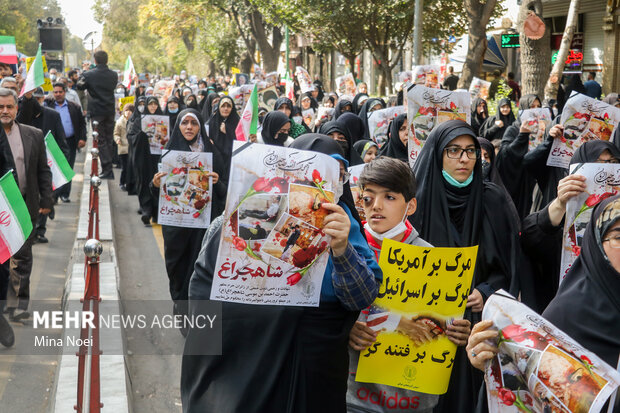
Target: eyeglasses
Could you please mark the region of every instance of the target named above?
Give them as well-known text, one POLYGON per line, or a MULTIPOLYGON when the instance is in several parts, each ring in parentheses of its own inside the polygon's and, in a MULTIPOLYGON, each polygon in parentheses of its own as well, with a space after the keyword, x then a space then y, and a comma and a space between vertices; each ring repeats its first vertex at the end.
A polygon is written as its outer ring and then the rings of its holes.
POLYGON ((619 163, 620 163, 618 159, 614 158, 611 158, 606 160, 602 160, 600 159, 595 162, 597 163, 616 164, 619 163))
POLYGON ((469 160, 478 159, 480 156, 480 150, 473 148, 449 147, 445 149, 448 158, 453 159, 460 159, 464 152, 469 160))
POLYGON ((618 237, 606 238, 608 239, 603 239, 602 242, 607 242, 608 240, 610 244, 610 247, 615 249, 620 248, 620 236, 616 236, 618 237))

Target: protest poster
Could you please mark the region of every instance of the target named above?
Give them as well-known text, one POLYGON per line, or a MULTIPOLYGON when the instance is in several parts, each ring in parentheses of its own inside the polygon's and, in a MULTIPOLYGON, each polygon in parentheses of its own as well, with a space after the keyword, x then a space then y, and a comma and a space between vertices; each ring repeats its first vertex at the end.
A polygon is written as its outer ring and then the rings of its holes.
POLYGON ((407 117, 409 125, 409 139, 408 144, 409 158, 409 162, 412 168, 428 136, 435 126, 449 120, 459 119, 470 123, 470 109, 471 103, 469 93, 464 91, 449 91, 421 86, 416 86, 409 89, 407 93, 407 117))
POLYGON ((248 74, 244 73, 235 73, 233 77, 232 84, 239 86, 249 85, 250 83, 250 77, 248 74))
POLYGON ((305 93, 315 89, 310 76, 306 69, 300 66, 296 66, 295 75, 298 81, 300 87, 301 93, 305 93))
POLYGON ((360 164, 347 168, 350 175, 349 181, 350 189, 352 194, 356 209, 362 221, 366 221, 362 198, 362 189, 359 184, 359 178, 366 164, 360 164))
POLYGON ((169 150, 164 152, 161 158, 161 171, 166 173, 161 182, 159 197, 158 224, 163 225, 192 228, 206 228, 210 225, 212 192, 212 177, 208 175, 212 170, 212 153, 169 150))
POLYGON ((588 163, 570 164, 570 174, 579 174, 586 178, 586 187, 585 191, 569 199, 566 205, 566 211, 561 261, 560 282, 561 283, 575 260, 580 255, 583 236, 587 225, 590 220, 594 207, 603 200, 620 193, 620 164, 588 163))
POLYGON ((355 80, 352 73, 346 73, 348 74, 336 78, 336 88, 339 94, 346 94, 354 96, 357 92, 355 80))
POLYGON ((529 132, 530 136, 528 145, 530 150, 531 150, 538 146, 543 140, 547 129, 553 121, 551 111, 547 108, 534 108, 530 109, 527 109, 522 112, 520 116, 521 121, 526 123, 525 127, 529 132))
POLYGON ((244 85, 237 87, 229 87, 228 92, 228 96, 232 99, 235 104, 236 109, 238 113, 242 113, 245 106, 252 92, 254 85, 244 85))
POLYGON ((411 71, 402 71, 404 72, 399 72, 397 75, 398 82, 400 82, 404 84, 409 83, 411 83, 413 74, 412 73, 411 71))
POLYGON ((161 80, 156 82, 153 88, 153 95, 158 97, 159 102, 161 108, 165 108, 169 98, 172 94, 175 87, 175 80, 161 80))
POLYGON ((135 96, 128 96, 126 97, 122 97, 118 99, 118 103, 119 111, 122 112, 125 105, 128 104, 134 104, 135 100, 135 96))
POLYGON ((371 139, 380 147, 387 141, 389 125, 394 118, 405 112, 405 106, 394 106, 396 107, 391 107, 374 111, 369 114, 368 122, 368 126, 371 139))
POLYGON ((447 390, 457 347, 445 334, 446 328, 453 320, 462 318, 470 291, 478 247, 454 248, 428 248, 406 244, 387 239, 383 243, 379 263, 383 273, 383 279, 375 302, 371 305, 366 325, 379 333, 374 344, 360 353, 356 381, 388 385, 430 394, 444 394, 447 390), (421 338, 428 332, 434 338, 430 341, 421 338))
POLYGON ((483 80, 474 76, 470 84, 469 91, 470 92, 472 101, 476 98, 481 98, 487 101, 489 96, 489 91, 491 84, 491 82, 483 80))
MULTIPOLYGON (((48 76, 48 68, 46 62, 46 57, 41 55, 42 59, 43 71, 45 77, 44 78, 44 82, 41 86, 44 92, 49 92, 53 91, 53 85, 49 77, 48 76)), ((34 57, 27 57, 26 60, 26 72, 28 72, 32 63, 35 60, 36 56, 32 56, 34 57)))
POLYGON ((334 113, 335 109, 333 108, 326 107, 322 106, 320 106, 318 110, 317 118, 321 123, 325 123, 331 120, 332 120, 334 113))
POLYGON ((499 290, 487 300, 482 315, 482 320, 492 320, 495 328, 499 330, 499 353, 494 357, 485 370, 485 376, 489 413, 500 413, 527 412, 536 413, 553 412, 564 413, 599 412, 609 397, 620 384, 620 374, 593 353, 584 348, 544 318, 515 299, 503 290, 499 290))
POLYGON ((329 212, 320 205, 327 202, 337 202, 334 193, 339 181, 339 163, 330 156, 314 152, 256 144, 245 144, 232 159, 230 178, 223 225, 211 294, 212 300, 257 304, 304 306, 318 306, 323 277, 328 259, 330 238, 322 232, 324 219, 329 212))
POLYGON ((161 154, 164 147, 168 141, 170 136, 170 121, 168 116, 162 115, 147 115, 142 117, 141 122, 142 131, 148 136, 150 151, 151 154, 161 154))
POLYGON ((271 72, 266 75, 264 80, 267 86, 268 87, 272 86, 276 86, 278 82, 279 76, 278 72, 271 72))
POLYGON ((412 73, 411 81, 413 84, 420 85, 431 88, 440 88, 439 80, 440 72, 440 67, 437 65, 417 65, 413 66, 412 73))
MULTIPOLYGON (((278 94, 275 86, 270 86, 270 87, 259 89, 257 93, 258 99, 258 107, 263 108, 268 111, 273 111, 274 109, 275 103, 278 98, 278 94)), ((244 103, 248 103, 245 97, 244 95, 244 100, 246 100, 244 103)), ((249 100, 249 94, 247 98, 249 100)), ((251 96, 251 89, 250 94, 251 96)))
POLYGON ((567 101, 561 115, 560 124, 564 126, 563 136, 554 139, 546 165, 568 169, 569 163, 576 149, 580 147, 583 142, 597 139, 611 141, 615 130, 620 120, 620 109, 601 101, 594 99, 582 94, 574 93, 567 101))
POLYGON ((303 110, 302 113, 303 120, 307 127, 314 131, 314 125, 316 117, 316 113, 314 109, 312 108, 308 108, 310 109, 303 110))

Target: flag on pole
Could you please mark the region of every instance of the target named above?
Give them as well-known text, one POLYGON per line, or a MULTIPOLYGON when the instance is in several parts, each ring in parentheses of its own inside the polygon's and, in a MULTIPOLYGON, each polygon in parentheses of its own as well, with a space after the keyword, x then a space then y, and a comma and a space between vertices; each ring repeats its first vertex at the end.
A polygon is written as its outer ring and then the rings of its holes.
POLYGON ((134 66, 131 58, 129 54, 126 60, 123 78, 123 86, 127 89, 131 87, 132 76, 136 74, 134 66))
POLYGON ((0 36, 0 62, 8 64, 18 64, 18 59, 15 40, 15 36, 0 36))
POLYGON ((0 263, 4 263, 22 247, 32 231, 33 227, 29 212, 11 170, 0 179, 0 263))
POLYGON ((39 44, 38 50, 35 59, 31 65, 28 71, 24 84, 20 93, 20 97, 26 93, 31 91, 44 84, 45 80, 44 75, 43 63, 41 49, 41 44, 39 44))
POLYGON ((45 138, 46 151, 47 155, 47 161, 52 173, 52 186, 54 190, 68 183, 73 178, 75 174, 55 140, 51 132, 48 132, 45 138))
POLYGON ((258 116, 258 99, 257 84, 254 84, 254 87, 247 103, 244 109, 240 120, 236 129, 236 139, 240 141, 248 141, 251 134, 257 134, 258 116))

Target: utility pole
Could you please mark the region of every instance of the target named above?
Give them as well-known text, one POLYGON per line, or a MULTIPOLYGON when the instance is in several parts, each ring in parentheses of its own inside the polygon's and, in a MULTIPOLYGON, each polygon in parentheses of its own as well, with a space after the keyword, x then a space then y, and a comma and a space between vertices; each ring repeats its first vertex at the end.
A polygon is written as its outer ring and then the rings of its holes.
POLYGON ((422 18, 423 0, 415 0, 414 19, 413 47, 413 66, 422 64, 422 58, 421 54, 422 50, 421 42, 422 28, 422 18))
POLYGON ((285 53, 286 65, 286 71, 285 73, 287 78, 290 78, 289 71, 289 30, 288 26, 285 26, 285 39, 286 49, 285 53))

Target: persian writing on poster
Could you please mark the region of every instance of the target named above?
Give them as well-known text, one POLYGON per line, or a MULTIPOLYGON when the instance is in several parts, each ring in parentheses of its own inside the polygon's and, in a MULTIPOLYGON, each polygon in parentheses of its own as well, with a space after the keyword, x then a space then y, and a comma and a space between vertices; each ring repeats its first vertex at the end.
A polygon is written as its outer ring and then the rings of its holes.
POLYGON ((171 150, 164 153, 161 160, 162 167, 161 171, 166 173, 161 182, 159 199, 158 224, 165 225, 192 228, 208 228, 211 217, 212 185, 212 153, 180 151, 171 150))
POLYGON ((563 136, 555 138, 547 161, 548 166, 560 167, 568 169, 573 154, 585 141, 594 140, 600 140, 611 141, 620 118, 620 109, 582 94, 575 93, 571 96, 566 103, 562 113, 560 122, 564 128, 563 136))
POLYGON ((485 100, 487 100, 489 96, 489 91, 491 84, 491 82, 480 79, 475 76, 470 84, 469 90, 472 100, 479 97, 485 100))
POLYGON ((356 94, 356 85, 355 80, 353 74, 349 73, 336 79, 336 84, 339 94, 345 94, 353 96, 356 94))
POLYGON ((310 76, 306 69, 301 66, 297 66, 295 71, 295 75, 298 81, 300 87, 301 93, 305 93, 315 89, 310 76))
POLYGON ((213 300, 258 304, 307 306, 318 306, 323 277, 328 259, 330 239, 322 230, 328 212, 321 204, 337 202, 334 193, 339 180, 339 162, 329 156, 313 152, 255 144, 251 144, 232 158, 230 179, 222 232, 211 294, 213 300))
POLYGON ((425 86, 431 88, 440 88, 440 77, 441 73, 439 65, 419 65, 413 67, 412 72, 412 78, 411 80, 413 84, 425 86))
POLYGON ((151 154, 161 154, 164 147, 168 141, 170 136, 170 121, 168 116, 162 115, 147 115, 142 117, 141 122, 142 131, 148 136, 149 145, 151 154))
POLYGON ((359 178, 366 164, 360 164, 347 168, 350 175, 349 181, 350 189, 352 194, 356 209, 362 221, 366 221, 365 213, 363 207, 362 194, 363 192, 361 187, 359 184, 359 178))
POLYGON ((409 128, 408 134, 409 138, 408 142, 409 162, 412 168, 427 138, 435 126, 449 120, 459 119, 470 123, 470 108, 471 104, 469 92, 463 91, 449 91, 438 89, 429 88, 422 86, 414 86, 407 93, 407 116, 409 128))
POLYGON ((369 114, 368 121, 369 132, 372 140, 381 147, 386 142, 390 123, 395 118, 401 114, 405 113, 405 106, 397 106, 383 109, 381 109, 374 111, 369 114))
POLYGON ((533 108, 531 109, 527 109, 522 112, 520 116, 521 121, 527 123, 523 126, 529 134, 529 143, 528 146, 530 151, 542 143, 547 129, 550 125, 553 119, 549 108, 533 108))
POLYGON ((499 330, 499 352, 486 367, 485 374, 489 413, 506 413, 529 412, 533 413, 554 412, 562 413, 599 412, 607 400, 620 383, 620 374, 593 353, 584 348, 541 316, 500 289, 489 298, 484 308, 482 316, 482 320, 492 320, 495 328, 499 330))
POLYGON ((596 205, 605 199, 620 193, 620 164, 583 163, 570 165, 570 173, 584 176, 586 180, 586 187, 585 191, 569 199, 566 205, 566 211, 560 272, 559 279, 561 283, 574 262, 580 254, 583 236, 587 225, 590 220, 592 211, 596 205))
POLYGON ((447 326, 455 319, 461 319, 465 311, 475 266, 478 247, 456 248, 428 248, 404 244, 386 238, 383 243, 379 264, 383 271, 383 279, 377 298, 370 308, 366 325, 379 333, 374 344, 360 353, 356 381, 388 385, 430 394, 444 394, 447 390, 455 357, 457 346, 449 340, 446 334, 447 326))

